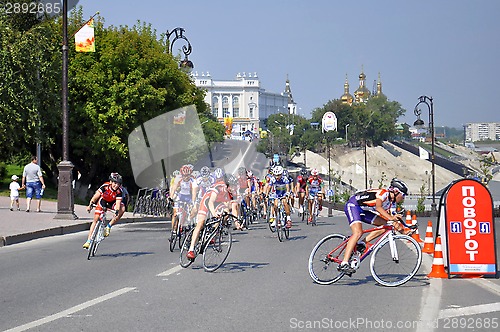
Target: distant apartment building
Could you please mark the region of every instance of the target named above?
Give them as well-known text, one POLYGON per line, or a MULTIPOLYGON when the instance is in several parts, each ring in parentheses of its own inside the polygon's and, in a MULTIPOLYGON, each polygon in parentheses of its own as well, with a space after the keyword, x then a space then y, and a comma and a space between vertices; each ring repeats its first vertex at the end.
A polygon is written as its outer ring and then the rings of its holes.
POLYGON ((280 93, 269 92, 261 87, 261 82, 256 73, 237 73, 235 80, 214 80, 209 72, 198 74, 196 71, 193 75, 196 87, 206 90, 205 101, 210 107, 213 115, 222 123, 228 118, 232 118, 232 132, 233 136, 240 136, 244 133, 249 131, 255 134, 259 132, 259 128, 264 128, 264 120, 268 118, 271 114, 284 113, 297 114, 297 107, 293 99, 288 77, 286 81, 285 90, 280 93))
POLYGON ((491 123, 467 123, 465 126, 465 142, 472 142, 484 140, 500 140, 500 122, 493 122, 491 123))

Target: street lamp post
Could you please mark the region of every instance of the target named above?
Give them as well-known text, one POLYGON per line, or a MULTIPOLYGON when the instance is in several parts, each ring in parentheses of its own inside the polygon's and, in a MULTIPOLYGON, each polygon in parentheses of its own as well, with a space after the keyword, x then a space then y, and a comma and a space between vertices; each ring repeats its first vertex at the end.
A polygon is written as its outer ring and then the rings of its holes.
POLYGON ((179 64, 179 68, 187 72, 187 73, 191 72, 195 65, 188 59, 188 55, 192 53, 192 47, 188 39, 184 36, 185 29, 178 27, 173 30, 169 32, 168 30, 166 33, 167 39, 169 42, 169 51, 173 56, 173 45, 176 41, 180 39, 184 40, 188 44, 182 46, 182 51, 185 57, 183 61, 182 59, 179 64), (170 42, 170 37, 173 37, 172 41, 170 42))
POLYGON ((431 173, 432 179, 432 196, 431 213, 434 217, 437 213, 435 197, 436 196, 435 185, 435 144, 434 121, 433 98, 424 95, 419 97, 419 100, 414 109, 414 113, 417 117, 417 119, 414 123, 414 126, 418 127, 422 127, 424 125, 424 121, 420 118, 421 110, 417 107, 421 104, 425 104, 428 108, 429 112, 429 123, 431 139, 431 159, 432 169, 431 173))
POLYGON ((345 129, 345 138, 347 144, 348 134, 348 128, 350 124, 346 124, 345 129))
POLYGON ((74 201, 72 183, 72 173, 74 165, 69 160, 69 122, 68 99, 68 53, 69 49, 68 44, 68 34, 67 13, 68 5, 67 0, 63 0, 63 6, 62 10, 63 22, 62 63, 62 130, 63 134, 62 139, 62 160, 58 165, 58 189, 57 212, 54 218, 57 219, 78 219, 74 212, 74 201))

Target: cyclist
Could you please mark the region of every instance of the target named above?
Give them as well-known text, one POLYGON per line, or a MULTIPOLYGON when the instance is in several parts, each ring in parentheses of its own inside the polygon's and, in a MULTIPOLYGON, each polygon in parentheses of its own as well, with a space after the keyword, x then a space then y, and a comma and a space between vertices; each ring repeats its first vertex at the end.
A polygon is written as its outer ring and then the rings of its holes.
POLYGON ((252 206, 255 210, 256 208, 256 195, 258 194, 258 190, 259 186, 257 178, 256 178, 251 170, 248 170, 247 173, 249 188, 249 195, 251 198, 252 206))
MULTIPOLYGON (((206 166, 205 166, 201 168, 201 169, 198 176, 196 178, 196 183, 198 187, 197 199, 194 205, 194 213, 196 213, 201 199, 208 189, 215 183, 215 179, 214 178, 211 174, 210 168, 206 166)), ((193 174, 195 173, 194 171, 193 174)))
POLYGON ((283 166, 275 166, 273 169, 273 173, 274 177, 271 178, 266 189, 266 194, 267 196, 272 189, 274 192, 274 197, 269 198, 274 198, 273 211, 275 216, 277 211, 278 200, 282 200, 285 209, 286 217, 286 228, 291 228, 292 224, 290 213, 290 208, 287 200, 290 190, 288 178, 283 177, 283 166))
MULTIPOLYGON (((193 205, 196 199, 196 195, 198 188, 195 180, 192 176, 193 168, 188 165, 183 165, 180 169, 180 174, 175 180, 171 188, 172 197, 174 201, 174 206, 172 220, 172 229, 176 230, 178 221, 176 217, 178 210, 179 206, 179 202, 184 202, 189 205, 193 205)), ((193 214, 191 211, 192 215, 188 216, 191 218, 193 214)))
MULTIPOLYGON (((379 226, 386 224, 389 221, 397 221, 402 219, 401 214, 392 215, 390 211, 398 204, 402 203, 409 190, 406 183, 396 178, 392 178, 389 188, 375 189, 369 189, 364 191, 358 192, 349 199, 345 206, 344 210, 351 228, 352 234, 347 244, 343 260, 338 267, 339 271, 344 271, 349 272, 351 268, 348 263, 349 259, 361 236, 363 231, 361 222, 379 226)), ((372 232, 365 237, 364 242, 366 249, 371 246, 370 241, 383 234, 386 230, 382 230, 372 232)), ((404 227, 398 222, 393 224, 398 231, 403 231, 404 227)))
POLYGON ((194 260, 196 256, 194 249, 200 233, 203 228, 208 212, 212 216, 218 216, 223 210, 227 210, 227 203, 230 201, 228 187, 225 181, 225 176, 224 172, 220 167, 214 170, 215 184, 207 191, 201 201, 197 216, 197 222, 196 227, 193 233, 189 249, 186 256, 189 260, 194 260))
POLYGON ((109 236, 111 228, 121 217, 124 213, 119 214, 120 210, 125 208, 123 201, 123 190, 121 187, 122 181, 123 183, 122 176, 118 173, 111 173, 109 180, 99 187, 91 199, 86 212, 90 212, 93 206, 96 205, 93 221, 90 228, 87 241, 83 245, 83 249, 89 249, 91 242, 91 236, 101 213, 109 208, 113 209, 117 211, 116 215, 112 219, 105 228, 104 237, 109 236))
POLYGON ((230 174, 227 177, 229 197, 230 200, 229 205, 232 214, 237 217, 238 220, 234 222, 233 230, 242 230, 243 228, 239 220, 239 212, 241 199, 238 192, 238 181, 236 177, 230 174))
POLYGON ((306 194, 308 198, 308 204, 309 216, 308 221, 311 222, 312 220, 312 201, 317 194, 319 203, 318 210, 321 211, 322 209, 322 198, 324 195, 323 181, 319 175, 319 171, 315 168, 311 170, 311 176, 307 179, 306 194))
POLYGON ((289 182, 290 191, 289 193, 288 200, 292 215, 293 214, 295 213, 294 207, 294 205, 295 199, 294 201, 295 193, 295 187, 293 186, 294 180, 294 179, 287 169, 284 168, 283 173, 283 177, 287 178, 289 182))
POLYGON ((299 200, 299 212, 300 214, 304 213, 304 209, 303 208, 304 204, 304 200, 306 192, 307 182, 307 170, 305 169, 301 169, 300 173, 297 177, 295 191, 298 196, 299 200))

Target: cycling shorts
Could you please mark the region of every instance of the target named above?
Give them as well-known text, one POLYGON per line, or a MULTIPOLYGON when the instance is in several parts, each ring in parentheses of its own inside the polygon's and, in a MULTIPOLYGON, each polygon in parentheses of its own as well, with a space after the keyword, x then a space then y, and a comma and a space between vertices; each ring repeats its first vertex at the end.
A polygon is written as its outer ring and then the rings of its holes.
POLYGON ((174 208, 178 208, 179 206, 178 202, 192 203, 192 196, 190 195, 185 195, 179 194, 177 197, 177 198, 174 203, 174 208))
POLYGON ((363 222, 369 224, 373 224, 373 223, 377 216, 378 215, 370 211, 365 211, 357 204, 357 200, 353 196, 346 204, 344 210, 348 220, 349 225, 359 222, 363 222))

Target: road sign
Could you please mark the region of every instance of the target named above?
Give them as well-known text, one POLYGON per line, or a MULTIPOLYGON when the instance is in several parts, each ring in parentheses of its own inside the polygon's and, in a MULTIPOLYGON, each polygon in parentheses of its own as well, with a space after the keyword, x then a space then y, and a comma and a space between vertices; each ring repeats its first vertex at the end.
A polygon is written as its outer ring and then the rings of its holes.
POLYGON ((487 188, 480 182, 472 179, 463 179, 452 183, 444 194, 446 242, 448 269, 448 275, 457 274, 461 275, 476 274, 497 274, 497 267, 493 211, 493 204, 491 195, 487 188))
POLYGON ((336 115, 332 112, 327 112, 323 115, 322 122, 322 128, 323 132, 327 132, 333 130, 337 130, 337 119, 336 115))

